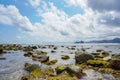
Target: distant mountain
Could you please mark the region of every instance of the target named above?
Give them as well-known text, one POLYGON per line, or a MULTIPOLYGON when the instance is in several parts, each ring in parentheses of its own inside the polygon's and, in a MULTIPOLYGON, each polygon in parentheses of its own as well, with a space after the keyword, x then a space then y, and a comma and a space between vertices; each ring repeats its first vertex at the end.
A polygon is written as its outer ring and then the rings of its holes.
POLYGON ((84 43, 84 41, 78 41, 74 42, 78 44, 79 43, 84 43))
POLYGON ((120 38, 115 38, 111 40, 96 40, 90 41, 87 43, 120 43, 120 38))

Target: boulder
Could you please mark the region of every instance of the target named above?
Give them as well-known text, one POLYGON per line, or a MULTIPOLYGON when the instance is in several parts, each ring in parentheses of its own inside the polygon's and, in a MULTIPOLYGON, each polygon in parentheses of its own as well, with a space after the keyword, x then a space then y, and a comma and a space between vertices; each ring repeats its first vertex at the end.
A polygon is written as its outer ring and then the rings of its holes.
POLYGON ((75 55, 75 57, 76 63, 80 63, 79 64, 87 62, 89 60, 93 60, 94 58, 92 55, 88 54, 77 54, 79 55, 75 55))
POLYGON ((80 79, 84 74, 82 68, 74 65, 71 65, 65 68, 65 69, 69 75, 74 76, 75 76, 80 79))
POLYGON ((111 67, 114 69, 120 70, 120 60, 118 59, 119 60, 115 59, 117 60, 111 60, 110 63, 111 67))

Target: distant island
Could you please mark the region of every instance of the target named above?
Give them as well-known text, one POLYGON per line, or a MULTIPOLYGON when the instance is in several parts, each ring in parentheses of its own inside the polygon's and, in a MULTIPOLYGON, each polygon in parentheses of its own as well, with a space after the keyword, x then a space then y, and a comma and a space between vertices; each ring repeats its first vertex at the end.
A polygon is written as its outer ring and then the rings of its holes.
POLYGON ((113 38, 115 39, 107 40, 95 40, 86 42, 84 41, 77 41, 74 43, 120 43, 120 38, 113 38))

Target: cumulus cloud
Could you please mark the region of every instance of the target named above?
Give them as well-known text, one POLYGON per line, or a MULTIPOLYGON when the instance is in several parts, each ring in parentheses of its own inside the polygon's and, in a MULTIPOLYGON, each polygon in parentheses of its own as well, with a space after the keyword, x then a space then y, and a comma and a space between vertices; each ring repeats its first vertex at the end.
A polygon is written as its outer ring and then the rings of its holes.
POLYGON ((30 21, 29 20, 26 16, 22 16, 19 12, 19 11, 15 6, 11 5, 8 6, 0 5, 0 16, 1 20, 0 18, 0 23, 13 26, 19 27, 24 30, 27 31, 32 31, 34 28, 30 21))
MULTIPOLYGON (((26 35, 26 39, 42 40, 45 41, 45 40, 50 41, 68 41, 81 40, 100 39, 112 38, 120 36, 120 27, 119 29, 120 23, 120 16, 118 10, 119 9, 114 9, 110 8, 109 12, 107 7, 104 11, 102 11, 100 12, 100 8, 96 9, 98 8, 94 9, 90 3, 94 0, 90 0, 88 1, 92 1, 90 2, 87 1, 89 0, 64 0, 68 5, 73 6, 80 6, 77 8, 81 7, 85 12, 84 14, 76 14, 72 16, 70 16, 64 12, 65 11, 59 9, 51 2, 46 2, 42 1, 41 3, 41 7, 35 7, 36 10, 38 15, 41 17, 41 22, 37 22, 34 24, 31 23, 29 19, 25 16, 23 16, 20 14, 18 9, 14 6, 10 5, 5 7, 6 6, 1 5, 0 8, 0 17, 2 17, 2 20, 1 18, 0 23, 17 26, 23 29, 23 30, 25 29, 32 32, 27 33, 23 33, 26 35)), ((97 0, 99 2, 100 2, 100 0, 99 1, 97 0)), ((113 0, 108 0, 111 1, 113 0)), ((96 0, 94 3, 95 4, 96 0)), ((95 6, 98 7, 100 6, 95 6)), ((102 7, 101 9, 102 10, 102 7)))
POLYGON ((103 11, 107 11, 105 10, 110 11, 120 11, 119 0, 88 0, 88 2, 87 2, 89 7, 90 7, 94 10, 103 11))
POLYGON ((36 7, 40 5, 41 0, 28 0, 30 4, 34 7, 36 7))

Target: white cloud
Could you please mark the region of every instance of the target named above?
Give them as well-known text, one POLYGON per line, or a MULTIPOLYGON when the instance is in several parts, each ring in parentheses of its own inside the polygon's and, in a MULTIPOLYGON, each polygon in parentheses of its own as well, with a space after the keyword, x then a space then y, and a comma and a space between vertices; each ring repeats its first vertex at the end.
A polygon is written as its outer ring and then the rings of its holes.
POLYGON ((34 7, 36 7, 40 5, 41 0, 28 0, 30 4, 34 7))
MULTIPOLYGON (((23 33, 24 35, 24 39, 28 40, 39 41, 66 41, 83 40, 98 39, 113 38, 117 36, 120 36, 120 29, 118 25, 117 24, 117 28, 115 25, 108 26, 108 25, 104 23, 108 22, 108 18, 103 18, 103 16, 105 16, 109 14, 111 19, 114 20, 119 16, 119 13, 113 12, 115 11, 110 11, 103 13, 104 12, 95 11, 90 7, 88 7, 87 2, 87 0, 66 0, 67 3, 72 6, 79 6, 86 12, 83 14, 76 14, 72 16, 70 16, 63 11, 58 9, 54 4, 49 2, 47 3, 43 1, 41 3, 41 7, 39 8, 40 7, 35 8, 38 13, 38 15, 42 18, 41 21, 42 22, 37 22, 34 24, 31 23, 29 19, 25 16, 23 16, 21 15, 16 7, 11 5, 6 7, 2 5, 0 7, 0 16, 2 16, 2 18, 0 21, 1 23, 11 25, 17 26, 23 29, 23 30, 26 29, 32 31, 32 32, 23 33)), ((22 34, 21 36, 23 36, 22 34)))
POLYGON ((0 5, 0 19, 1 17, 0 22, 1 23, 13 26, 19 27, 24 30, 28 31, 32 31, 34 28, 30 21, 29 20, 26 16, 22 16, 19 12, 19 11, 15 6, 11 5, 8 6, 0 5))

